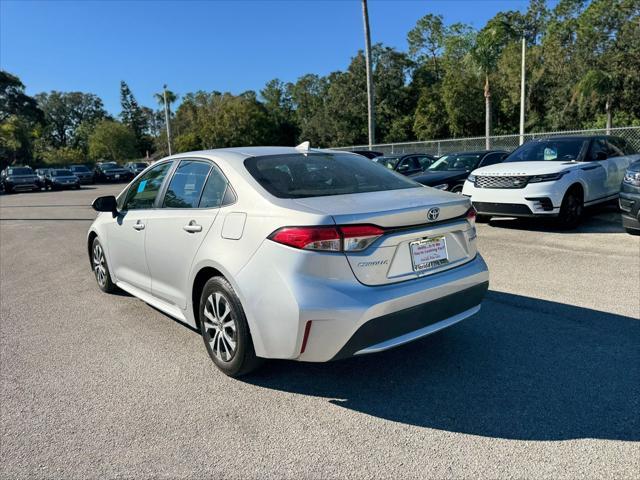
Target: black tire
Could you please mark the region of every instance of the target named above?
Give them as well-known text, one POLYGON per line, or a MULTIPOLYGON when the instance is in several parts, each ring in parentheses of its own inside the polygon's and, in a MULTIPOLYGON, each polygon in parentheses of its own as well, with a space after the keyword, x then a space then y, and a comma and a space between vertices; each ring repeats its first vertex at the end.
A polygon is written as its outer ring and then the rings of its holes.
POLYGON ((452 187, 450 191, 453 193, 461 194, 463 189, 463 185, 454 185, 456 186, 452 187))
POLYGON ((577 227, 581 222, 584 211, 583 194, 576 188, 571 188, 565 195, 562 202, 557 220, 558 225, 562 228, 573 229, 577 227))
POLYGON ((118 288, 112 280, 106 259, 106 255, 102 246, 97 237, 93 240, 91 252, 91 265, 99 288, 106 293, 114 293, 118 288), (101 255, 101 261, 96 257, 101 255))
POLYGON ((489 223, 491 217, 487 215, 477 214, 476 217, 476 223, 489 223))
POLYGON ((245 314, 239 299, 230 284, 223 277, 213 277, 207 281, 203 288, 199 304, 199 310, 200 328, 205 347, 212 361, 222 372, 231 377, 239 377, 247 374, 256 369, 263 362, 256 355, 245 314))
POLYGON ((625 228, 625 230, 628 234, 636 236, 640 236, 640 230, 636 229, 629 228, 625 228))

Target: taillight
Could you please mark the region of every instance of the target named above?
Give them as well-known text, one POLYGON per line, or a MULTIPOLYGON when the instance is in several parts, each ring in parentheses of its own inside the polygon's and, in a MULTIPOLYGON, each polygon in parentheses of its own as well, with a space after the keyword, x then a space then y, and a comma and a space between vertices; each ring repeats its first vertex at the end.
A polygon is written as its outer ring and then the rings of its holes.
POLYGON ((472 205, 466 213, 466 218, 472 226, 475 226, 477 214, 476 210, 472 205))
POLYGON ((272 234, 269 238, 274 241, 282 244, 301 249, 327 251, 341 251, 342 238, 335 227, 286 227, 278 230, 272 234))
POLYGON ((342 234, 344 241, 343 247, 344 251, 360 251, 365 249, 370 245, 378 238, 384 234, 384 230, 376 226, 370 225, 351 225, 339 227, 339 230, 342 234))
POLYGON ((384 234, 384 229, 371 225, 349 225, 345 226, 287 227, 279 229, 268 237, 273 241, 296 248, 308 250, 337 252, 342 251, 350 252, 361 251, 367 248, 378 238, 384 234))

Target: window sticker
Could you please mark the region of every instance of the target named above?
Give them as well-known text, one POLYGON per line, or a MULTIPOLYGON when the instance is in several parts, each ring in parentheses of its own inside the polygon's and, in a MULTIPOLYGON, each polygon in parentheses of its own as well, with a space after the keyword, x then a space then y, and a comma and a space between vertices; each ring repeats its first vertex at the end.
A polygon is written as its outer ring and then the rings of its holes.
POLYGON ((557 149, 550 147, 546 147, 544 150, 544 160, 553 160, 557 158, 557 149))
POLYGON ((138 187, 137 192, 138 193, 139 193, 143 192, 146 186, 147 182, 147 180, 142 180, 144 181, 141 181, 138 187))

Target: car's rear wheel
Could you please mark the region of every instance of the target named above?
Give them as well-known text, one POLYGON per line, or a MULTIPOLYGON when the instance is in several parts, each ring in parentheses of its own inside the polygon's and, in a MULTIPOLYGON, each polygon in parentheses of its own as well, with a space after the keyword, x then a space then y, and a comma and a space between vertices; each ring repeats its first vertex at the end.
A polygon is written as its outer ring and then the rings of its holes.
POLYGON ((95 277, 98 285, 101 290, 107 293, 113 293, 117 288, 111 278, 103 247, 97 237, 93 240, 92 249, 92 265, 95 277))
POLYGON ((576 188, 571 188, 565 195, 563 199, 558 217, 558 222, 561 227, 570 229, 575 228, 578 226, 582 218, 584 208, 583 201, 583 197, 580 191, 576 188))
POLYGON ((223 277, 215 277, 208 280, 203 289, 200 299, 199 309, 200 329, 209 356, 219 369, 228 376, 237 377, 247 374, 259 366, 262 361, 256 356, 246 317, 239 299, 230 284, 223 277))

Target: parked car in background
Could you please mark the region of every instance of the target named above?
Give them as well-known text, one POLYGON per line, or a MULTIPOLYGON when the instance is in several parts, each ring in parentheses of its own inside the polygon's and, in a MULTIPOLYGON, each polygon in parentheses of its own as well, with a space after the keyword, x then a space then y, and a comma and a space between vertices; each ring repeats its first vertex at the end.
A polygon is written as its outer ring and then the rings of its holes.
POLYGON ((422 172, 435 161, 435 157, 428 154, 404 154, 402 155, 387 155, 374 158, 373 161, 382 165, 389 169, 407 176, 422 172))
POLYGON ((619 206, 622 212, 623 227, 630 233, 635 234, 640 234, 640 159, 629 166, 624 175, 619 198, 619 206))
POLYGON ((352 153, 355 153, 366 157, 367 158, 371 159, 385 155, 381 152, 374 151, 368 150, 353 150, 352 153))
POLYGON ((501 163, 474 170, 464 183, 463 194, 470 196, 479 215, 518 217, 556 217, 561 225, 568 228, 578 226, 585 206, 617 200, 622 180, 629 165, 640 157, 632 146, 622 138, 610 136, 567 136, 532 140, 519 147, 501 163))
POLYGON ((36 191, 40 190, 38 178, 30 166, 12 166, 6 168, 0 172, 0 185, 5 192, 9 193, 21 191, 36 191))
POLYGON ((94 180, 97 182, 128 182, 135 176, 128 170, 120 166, 115 162, 99 162, 95 164, 94 173, 94 180))
POLYGON ((146 168, 150 165, 146 162, 127 162, 124 166, 124 168, 131 172, 134 176, 138 175, 140 173, 146 168))
POLYGON ((476 247, 475 213, 468 198, 426 188, 408 178, 400 177, 359 155, 345 152, 316 150, 300 147, 248 147, 181 154, 157 162, 117 196, 98 197, 92 206, 100 213, 88 232, 87 249, 99 288, 108 293, 119 287, 169 315, 200 330, 209 356, 223 372, 234 377, 248 372, 258 364, 257 357, 320 362, 383 351, 446 328, 478 312, 488 286, 488 271, 476 247))
POLYGON ((68 188, 75 189, 80 189, 80 179, 68 169, 50 168, 45 175, 45 189, 55 190, 68 188))
POLYGON ((47 172, 50 169, 46 168, 39 168, 35 170, 35 173, 38 178, 38 186, 42 189, 46 188, 45 187, 45 176, 47 172))
POLYGON ((412 179, 424 185, 433 187, 442 190, 446 190, 455 193, 461 193, 466 179, 471 172, 477 168, 491 165, 502 162, 509 153, 501 150, 489 150, 487 151, 477 151, 453 153, 445 155, 439 158, 434 162, 423 172, 411 176, 412 179))
POLYGON ((77 176, 81 184, 91 184, 95 183, 93 172, 85 165, 70 165, 68 168, 73 174, 77 176))

